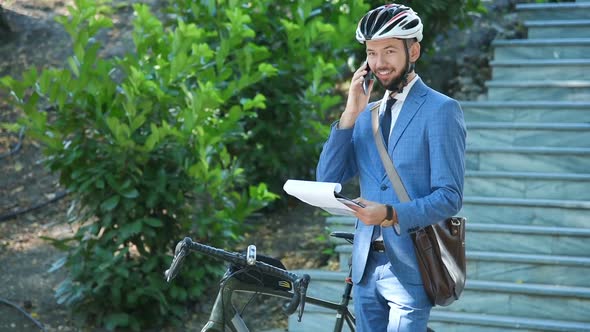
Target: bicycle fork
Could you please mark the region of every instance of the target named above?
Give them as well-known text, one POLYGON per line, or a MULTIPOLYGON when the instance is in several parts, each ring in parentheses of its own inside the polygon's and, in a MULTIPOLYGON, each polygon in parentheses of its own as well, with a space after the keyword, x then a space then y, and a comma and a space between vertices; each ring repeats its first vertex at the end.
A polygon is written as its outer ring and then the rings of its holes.
POLYGON ((236 332, 249 332, 249 330, 245 323, 233 305, 231 300, 233 291, 239 288, 240 282, 232 278, 229 278, 220 290, 214 303, 209 320, 206 325, 202 328, 201 332, 225 332, 227 327, 227 331, 236 332))

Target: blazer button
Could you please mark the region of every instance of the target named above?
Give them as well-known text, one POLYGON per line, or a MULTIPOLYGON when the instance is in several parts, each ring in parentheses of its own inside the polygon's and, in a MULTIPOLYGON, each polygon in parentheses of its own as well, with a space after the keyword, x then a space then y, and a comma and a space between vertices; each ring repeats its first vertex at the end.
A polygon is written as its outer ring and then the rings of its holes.
POLYGON ((386 185, 381 185, 380 189, 383 191, 387 190, 388 186, 386 185))

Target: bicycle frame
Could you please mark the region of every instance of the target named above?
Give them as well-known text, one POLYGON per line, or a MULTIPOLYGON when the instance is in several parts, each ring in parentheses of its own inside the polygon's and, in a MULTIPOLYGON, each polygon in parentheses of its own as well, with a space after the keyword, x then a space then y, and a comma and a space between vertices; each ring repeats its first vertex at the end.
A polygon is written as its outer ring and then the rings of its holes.
MULTIPOLYGON (((230 278, 223 282, 214 304, 209 320, 200 332, 223 332, 228 330, 232 332, 249 332, 249 329, 239 313, 232 303, 231 299, 234 292, 243 292, 282 298, 289 300, 293 297, 293 293, 286 291, 271 289, 263 286, 246 283, 235 278, 230 278)), ((355 332, 355 318, 351 311, 347 308, 351 298, 352 284, 346 281, 344 290, 341 301, 338 303, 310 296, 306 296, 306 302, 312 304, 331 310, 336 311, 336 320, 333 332, 341 332, 345 322, 351 331, 355 332)))

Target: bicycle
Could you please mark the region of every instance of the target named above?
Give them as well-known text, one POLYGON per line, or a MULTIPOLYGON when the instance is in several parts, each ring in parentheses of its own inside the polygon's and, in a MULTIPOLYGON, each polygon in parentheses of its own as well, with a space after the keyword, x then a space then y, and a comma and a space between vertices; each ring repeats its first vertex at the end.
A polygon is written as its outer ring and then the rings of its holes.
MULTIPOLYGON (((173 260, 169 269, 164 272, 167 283, 176 277, 185 258, 192 251, 197 251, 212 257, 226 261, 232 264, 220 282, 220 289, 212 309, 209 320, 200 332, 222 332, 227 328, 233 332, 248 332, 249 330, 240 313, 232 304, 231 297, 234 292, 246 292, 282 298, 290 301, 282 310, 289 316, 299 309, 298 314, 298 321, 301 321, 306 303, 310 303, 336 312, 336 320, 333 332, 342 332, 345 322, 351 331, 355 332, 355 317, 348 307, 351 297, 352 288, 351 273, 351 263, 349 259, 349 272, 344 284, 344 289, 341 301, 338 303, 306 295, 311 276, 306 274, 300 275, 287 271, 280 261, 264 256, 257 256, 255 246, 250 245, 244 254, 236 252, 232 252, 198 243, 187 237, 176 246, 173 260), (253 273, 258 273, 262 278, 258 278, 253 273)), ((346 232, 331 232, 331 236, 343 239, 352 244, 354 239, 354 234, 346 232)))

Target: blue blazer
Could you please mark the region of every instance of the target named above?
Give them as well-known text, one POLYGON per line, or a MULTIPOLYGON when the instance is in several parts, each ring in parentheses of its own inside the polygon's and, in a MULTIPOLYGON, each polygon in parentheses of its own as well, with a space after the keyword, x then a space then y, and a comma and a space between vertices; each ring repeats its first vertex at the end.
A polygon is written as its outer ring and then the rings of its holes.
MULTIPOLYGON (((332 127, 330 135, 322 150, 316 173, 317 181, 345 183, 358 174, 362 198, 369 200, 392 205, 397 213, 401 232, 398 236, 391 227, 382 230, 387 254, 397 278, 403 283, 422 284, 410 233, 421 227, 441 221, 458 213, 462 206, 465 165, 465 151, 466 131, 462 111, 458 102, 428 87, 418 78, 406 98, 389 140, 388 151, 412 202, 400 203, 383 166, 375 144, 371 123, 370 104, 358 117, 352 129, 338 129, 336 122, 332 127)), ((355 239, 353 249, 353 282, 359 283, 363 276, 374 226, 368 226, 357 220, 355 227, 355 239)))

